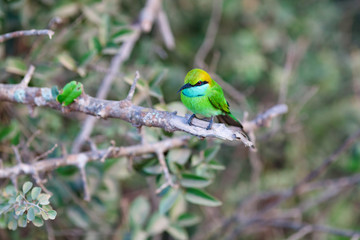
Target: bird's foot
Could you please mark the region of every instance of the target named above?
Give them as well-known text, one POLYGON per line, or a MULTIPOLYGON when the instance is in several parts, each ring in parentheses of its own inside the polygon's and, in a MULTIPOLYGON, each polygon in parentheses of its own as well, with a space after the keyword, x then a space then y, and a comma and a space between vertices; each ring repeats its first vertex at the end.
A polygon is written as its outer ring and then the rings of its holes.
POLYGON ((206 129, 207 130, 211 130, 213 123, 214 116, 212 116, 210 120, 209 124, 206 129))
POLYGON ((190 126, 194 125, 192 123, 192 121, 195 116, 195 114, 192 114, 188 120, 187 122, 190 126))

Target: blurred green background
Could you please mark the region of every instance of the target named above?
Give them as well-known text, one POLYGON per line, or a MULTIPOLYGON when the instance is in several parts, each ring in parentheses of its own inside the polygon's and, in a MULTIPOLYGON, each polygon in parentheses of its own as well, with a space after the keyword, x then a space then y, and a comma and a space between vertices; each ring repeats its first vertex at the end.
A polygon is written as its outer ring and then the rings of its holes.
MULTIPOLYGON (((51 199, 53 208, 58 212, 58 217, 41 228, 32 226, 14 231, 0 229, 0 239, 47 239, 50 230, 59 239, 208 239, 207 233, 212 231, 236 211, 242 201, 252 195, 289 188, 322 162, 328 156, 350 135, 360 128, 360 2, 352 0, 307 0, 299 1, 277 0, 217 0, 214 4, 208 0, 178 0, 162 3, 177 45, 172 51, 166 48, 156 22, 150 33, 144 33, 137 42, 129 60, 125 62, 113 84, 107 99, 119 100, 125 98, 136 69, 141 73, 140 84, 145 87, 134 96, 138 105, 186 113, 177 93, 187 72, 197 65, 195 57, 205 38, 214 5, 218 8, 221 18, 214 43, 204 60, 207 67, 231 86, 223 89, 235 115, 241 119, 246 111, 251 119, 261 112, 278 103, 286 103, 289 107, 289 113, 275 119, 271 125, 258 130, 256 134, 258 152, 252 156, 241 144, 230 144, 215 140, 202 141, 194 138, 189 147, 174 151, 168 158, 182 158, 187 161, 206 153, 226 167, 207 176, 214 181, 206 190, 224 203, 215 209, 186 203, 181 196, 166 216, 158 215, 158 205, 161 198, 155 195, 156 179, 138 170, 129 170, 127 159, 111 159, 104 163, 90 163, 87 167, 88 179, 92 195, 91 203, 84 202, 82 184, 77 168, 63 167, 45 176, 49 181, 45 184, 54 195, 51 199), (179 217, 190 213, 191 224, 181 222, 179 217), (166 228, 169 222, 174 225, 173 229, 166 228)), ((46 36, 17 38, 0 44, 0 83, 19 83, 30 64, 35 65, 36 71, 30 85, 40 87, 62 86, 73 80, 81 82, 87 94, 95 96, 112 58, 131 30, 129 26, 135 22, 146 1, 116 0, 93 1, 40 0, 2 1, 0 3, 0 34, 26 29, 51 27, 56 33, 51 41, 46 36), (49 24, 54 17, 61 17, 61 23, 49 24)), ((0 102, 0 157, 8 167, 16 162, 10 146, 26 141, 38 128, 42 132, 33 142, 31 149, 36 155, 44 152, 57 143, 70 150, 86 116, 79 114, 64 114, 48 109, 36 109, 32 117, 26 106, 0 102)), ((313 224, 324 224, 340 228, 360 230, 360 201, 359 188, 355 185, 330 199, 300 213, 300 219, 313 224)), ((135 127, 118 120, 99 120, 91 136, 100 149, 110 145, 109 141, 113 138, 118 146, 137 144, 140 138, 135 127)), ((360 169, 360 143, 358 142, 324 173, 323 180, 355 175, 360 169)), ((238 236, 234 239, 284 239, 295 232, 282 229, 265 229, 238 236)), ((168 134, 158 129, 146 129, 145 134, 150 142, 162 139, 168 134)), ((294 208, 308 197, 317 197, 318 192, 287 201, 283 208, 288 209, 294 208)), ((312 233, 303 239, 343 239, 339 237, 312 233)), ((61 149, 57 149, 49 157, 61 156, 61 149)), ((2 181, 2 188, 10 182, 2 181)), ((30 178, 22 177, 20 183, 30 178)), ((201 174, 201 169, 193 170, 201 174)))

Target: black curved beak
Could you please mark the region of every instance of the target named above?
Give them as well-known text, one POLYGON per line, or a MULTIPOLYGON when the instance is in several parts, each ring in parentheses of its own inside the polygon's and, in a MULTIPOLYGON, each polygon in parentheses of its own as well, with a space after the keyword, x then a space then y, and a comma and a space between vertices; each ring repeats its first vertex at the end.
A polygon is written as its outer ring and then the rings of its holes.
POLYGON ((193 86, 189 83, 188 83, 184 85, 176 92, 178 93, 182 91, 182 90, 193 86))

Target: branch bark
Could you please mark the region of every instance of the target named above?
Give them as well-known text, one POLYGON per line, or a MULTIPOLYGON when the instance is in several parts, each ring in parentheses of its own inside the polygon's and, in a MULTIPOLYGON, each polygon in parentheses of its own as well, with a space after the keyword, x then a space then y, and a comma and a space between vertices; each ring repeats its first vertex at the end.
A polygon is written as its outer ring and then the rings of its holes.
POLYGON ((46 159, 41 161, 29 163, 24 163, 20 162, 14 166, 0 169, 0 178, 6 178, 17 177, 20 175, 31 175, 35 173, 45 172, 53 170, 61 166, 66 166, 71 165, 79 167, 79 168, 84 167, 87 162, 94 161, 99 161, 105 156, 109 158, 116 158, 126 156, 137 156, 145 154, 152 153, 156 154, 159 148, 165 151, 170 149, 182 146, 186 144, 189 138, 187 135, 182 137, 168 139, 154 143, 150 144, 141 144, 132 146, 124 147, 113 147, 112 151, 109 152, 108 149, 90 151, 74 154, 70 154, 62 157, 46 159))
MULTIPOLYGON (((133 31, 129 37, 125 41, 117 53, 113 58, 110 65, 106 75, 103 80, 100 86, 97 94, 97 98, 105 99, 111 87, 113 81, 121 68, 123 64, 130 56, 135 44, 138 40, 142 32, 149 32, 156 17, 161 7, 161 0, 147 0, 145 7, 141 11, 138 18, 138 22, 133 25, 132 28, 133 31)), ((96 118, 91 117, 87 117, 84 122, 83 126, 80 132, 76 138, 73 145, 72 152, 74 153, 79 152, 83 143, 89 138, 94 127, 96 122, 96 118)))
POLYGON ((33 29, 31 30, 25 30, 17 31, 0 35, 0 43, 2 43, 10 39, 25 36, 32 36, 47 35, 51 39, 54 34, 55 33, 51 30, 47 29, 35 30, 37 29, 33 29))
MULTIPOLYGON (((227 127, 223 124, 214 123, 211 130, 206 130, 208 122, 195 118, 193 122, 194 126, 189 126, 187 122, 187 118, 176 115, 176 112, 172 113, 134 105, 131 101, 126 100, 117 101, 105 100, 92 97, 84 93, 71 104, 67 107, 63 107, 56 101, 56 97, 53 96, 50 88, 24 87, 21 85, 0 84, 0 101, 4 101, 20 103, 35 107, 46 107, 61 111, 65 113, 70 112, 80 112, 100 118, 118 118, 130 123, 136 127, 144 126, 161 128, 169 132, 182 131, 202 138, 213 137, 230 141, 241 141, 246 145, 250 147, 252 143, 246 140, 242 135, 238 128, 227 127)), ((244 122, 244 128, 246 131, 261 127, 264 119, 270 119, 276 116, 287 112, 287 106, 282 104, 275 106, 257 117, 256 119, 249 122, 244 122), (263 121, 258 121, 259 117, 263 121)))

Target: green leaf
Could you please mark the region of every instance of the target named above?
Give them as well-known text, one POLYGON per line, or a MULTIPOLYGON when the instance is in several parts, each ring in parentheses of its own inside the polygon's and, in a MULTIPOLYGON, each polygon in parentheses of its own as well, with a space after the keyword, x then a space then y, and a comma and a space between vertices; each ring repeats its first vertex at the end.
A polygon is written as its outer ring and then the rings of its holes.
POLYGON ((163 215, 157 212, 152 215, 150 219, 147 227, 146 230, 147 231, 149 235, 153 236, 163 232, 169 225, 169 219, 163 215))
POLYGON ((225 166, 214 160, 210 160, 212 161, 208 162, 208 168, 210 169, 217 170, 221 171, 219 170, 225 170, 225 166))
POLYGON ((10 57, 6 59, 5 68, 7 72, 23 76, 26 74, 27 70, 27 66, 23 59, 19 58, 14 58, 10 57))
POLYGON ((99 38, 95 37, 93 37, 89 43, 90 46, 89 46, 92 52, 93 52, 90 56, 95 53, 95 55, 98 54, 100 54, 103 48, 102 44, 100 42, 99 38))
POLYGON ((53 99, 57 99, 58 94, 59 96, 59 91, 57 86, 52 86, 51 91, 51 92, 53 99))
POLYGON ((131 238, 131 240, 144 240, 148 239, 148 235, 144 230, 137 228, 136 229, 132 231, 131 238))
POLYGON ((173 224, 170 224, 166 230, 174 239, 179 240, 186 240, 188 239, 188 235, 185 229, 179 226, 177 226, 173 224))
POLYGON ((149 175, 158 175, 162 173, 162 169, 161 165, 157 164, 158 165, 148 166, 145 167, 141 170, 145 173, 149 175))
POLYGON ((5 228, 7 227, 7 223, 5 214, 0 214, 0 228, 4 229, 5 228))
POLYGON ((170 189, 161 200, 159 206, 159 212, 162 214, 164 214, 172 207, 176 200, 180 192, 174 189, 170 189))
POLYGON ((41 207, 46 211, 50 211, 53 210, 51 206, 52 205, 45 205, 41 207))
POLYGON ((76 61, 71 57, 69 53, 65 52, 64 52, 60 54, 59 53, 58 58, 59 62, 66 68, 69 70, 74 71, 76 71, 77 67, 76 65, 76 61))
POLYGON ((16 230, 17 228, 17 221, 15 219, 11 219, 8 223, 8 229, 12 230, 16 230))
POLYGON ((178 217, 177 221, 176 221, 179 226, 184 227, 189 227, 198 224, 201 220, 202 219, 198 216, 190 213, 184 213, 178 217))
POLYGON ((21 197, 23 196, 19 195, 16 197, 16 202, 19 203, 21 202, 23 198, 21 197))
POLYGON ((112 35, 112 39, 114 39, 114 41, 117 41, 117 38, 121 37, 132 32, 132 30, 130 29, 124 28, 120 30, 119 31, 112 35))
POLYGON ((202 188, 207 186, 211 184, 211 181, 206 178, 197 175, 186 173, 181 174, 182 177, 179 183, 184 187, 202 188))
POLYGON ((88 229, 90 225, 90 221, 88 217, 84 211, 77 207, 68 207, 66 210, 66 212, 70 221, 78 227, 84 229, 88 229))
POLYGON ((214 207, 219 206, 222 204, 221 201, 218 200, 212 196, 201 190, 193 188, 188 188, 186 189, 185 198, 186 200, 192 203, 207 206, 214 207))
POLYGON ((32 222, 36 227, 40 227, 43 226, 44 222, 43 219, 42 219, 38 216, 36 216, 33 222, 32 220, 32 222))
POLYGON ((39 194, 39 197, 38 195, 37 199, 39 202, 39 204, 44 205, 46 205, 50 203, 49 200, 50 197, 52 197, 48 194, 41 193, 43 194, 39 194))
POLYGON ((57 214, 58 213, 54 210, 51 210, 47 212, 49 219, 54 220, 56 218, 57 214))
POLYGON ((110 26, 110 18, 108 14, 104 14, 101 18, 101 23, 99 27, 99 36, 100 42, 104 45, 106 44, 109 38, 110 26))
POLYGON ((34 198, 34 200, 38 198, 38 197, 41 192, 41 188, 39 187, 34 187, 31 192, 31 196, 33 200, 34 198))
POLYGON ((168 151, 167 158, 170 163, 171 162, 177 163, 181 165, 183 165, 186 163, 190 156, 191 152, 191 150, 187 149, 172 149, 168 151))
MULTIPOLYGON (((88 64, 94 57, 95 55, 96 57, 97 51, 93 50, 91 50, 89 51, 83 55, 82 56, 80 59, 79 64, 80 66, 84 66, 88 64)), ((101 52, 101 49, 100 50, 101 52)))
POLYGON ((205 161, 208 162, 214 158, 215 158, 216 155, 220 149, 220 145, 218 145, 216 146, 205 150, 204 154, 205 158, 205 161))
POLYGON ((28 181, 24 183, 22 188, 24 196, 32 187, 33 185, 33 183, 28 181))
POLYGON ((46 213, 48 212, 40 211, 40 214, 43 219, 44 220, 48 220, 49 219, 49 215, 46 213))
POLYGON ((19 217, 18 222, 18 226, 21 227, 26 227, 27 225, 27 216, 25 215, 23 215, 19 217))
POLYGON ((11 124, 2 124, 2 126, 0 126, 0 141, 11 135, 13 135, 15 131, 16 131, 17 126, 17 122, 13 120, 9 123, 11 124), (13 134, 11 134, 12 132, 13 134))
POLYGON ((66 84, 62 91, 62 93, 57 96, 57 100, 60 104, 61 102, 63 106, 67 106, 73 102, 74 100, 75 99, 80 96, 83 90, 82 84, 75 81, 71 81, 70 83, 66 84))
POLYGON ((11 206, 12 208, 12 204, 4 204, 6 205, 1 205, 0 212, 0 216, 4 213, 6 213, 10 208, 11 206))
POLYGON ((33 221, 35 218, 35 212, 33 207, 30 207, 27 212, 27 218, 29 221, 33 221))
POLYGON ((133 226, 143 226, 150 212, 150 204, 148 200, 146 198, 142 197, 137 197, 132 203, 130 207, 130 224, 133 226))
POLYGON ((19 216, 19 215, 23 215, 26 209, 26 206, 25 205, 21 205, 16 209, 15 214, 19 216))
POLYGON ((10 196, 11 196, 15 195, 17 191, 16 190, 14 186, 10 185, 5 188, 5 193, 10 196))

